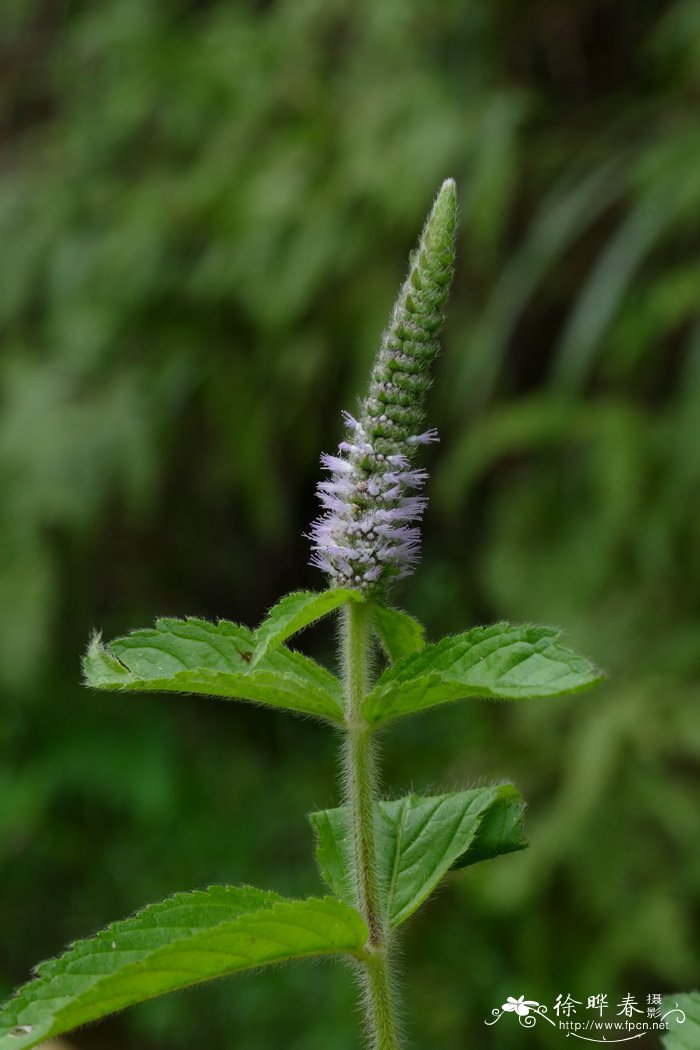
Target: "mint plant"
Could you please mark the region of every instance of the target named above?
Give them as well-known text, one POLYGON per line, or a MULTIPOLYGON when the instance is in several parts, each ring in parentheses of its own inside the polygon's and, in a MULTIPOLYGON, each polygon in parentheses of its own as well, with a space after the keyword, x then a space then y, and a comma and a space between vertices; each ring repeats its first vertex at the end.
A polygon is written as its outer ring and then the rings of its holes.
POLYGON ((343 805, 310 815, 316 838, 316 860, 331 895, 293 900, 253 887, 221 886, 176 895, 73 945, 65 954, 41 965, 0 1014, 0 1050, 28 1050, 48 1038, 131 1005, 193 984, 270 964, 330 955, 351 961, 361 986, 368 1044, 375 1050, 398 1050, 403 1044, 397 984, 393 969, 397 931, 449 871, 524 848, 521 821, 525 802, 510 783, 430 796, 379 801, 376 735, 394 720, 454 700, 483 697, 514 700, 558 696, 591 687, 601 676, 591 663, 562 646, 555 628, 501 624, 477 627, 428 645, 420 622, 389 604, 392 584, 412 572, 418 560, 426 472, 414 463, 421 446, 438 439, 435 430, 423 429, 424 404, 454 266, 457 207, 454 181, 448 179, 439 191, 382 340, 366 394, 354 416, 344 413, 346 433, 335 454, 321 457, 328 477, 317 486, 322 512, 311 527, 312 562, 328 576, 328 590, 295 592, 284 597, 255 631, 226 620, 164 619, 105 645, 95 636, 83 661, 86 684, 102 690, 188 693, 244 700, 322 720, 342 736, 343 805), (340 672, 338 676, 287 644, 296 633, 329 615, 340 620, 340 672))

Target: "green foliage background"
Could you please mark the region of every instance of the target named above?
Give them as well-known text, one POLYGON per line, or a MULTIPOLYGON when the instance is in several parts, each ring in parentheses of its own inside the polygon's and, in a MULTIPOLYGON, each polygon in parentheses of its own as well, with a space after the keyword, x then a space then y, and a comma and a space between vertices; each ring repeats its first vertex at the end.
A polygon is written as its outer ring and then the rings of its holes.
MULTIPOLYGON (((0 200, 0 749, 0 982, 6 990, 68 941, 163 895, 216 882, 250 882, 286 893, 318 893, 305 812, 335 804, 335 741, 320 727, 236 705, 174 698, 95 696, 80 689, 78 656, 93 626, 111 636, 162 614, 224 616, 254 624, 282 591, 323 582, 306 564, 318 454, 340 436, 339 410, 359 394, 418 226, 442 177, 455 175, 463 204, 459 271, 430 410, 443 442, 428 458, 433 478, 422 571, 402 591, 403 604, 426 621, 431 636, 499 618, 562 624, 571 643, 610 670, 610 684, 589 696, 538 706, 463 704, 395 728, 386 740, 387 791, 440 790, 512 776, 529 800, 530 850, 455 879, 409 928, 404 943, 409 1009, 418 1047, 527 1047, 534 1038, 507 1019, 485 1031, 482 1020, 510 994, 552 1003, 556 996, 661 992, 698 984, 700 702, 700 325, 697 308, 700 273, 700 8, 694 0, 532 3, 477 0, 104 1, 9 0, 3 5, 0 200)), ((318 966, 272 971, 142 1007, 78 1037, 78 1044, 152 1049, 198 1045, 350 1050, 358 1040, 351 979, 342 967, 318 966)), ((331 659, 333 638, 321 629, 305 639, 310 652, 331 659)))

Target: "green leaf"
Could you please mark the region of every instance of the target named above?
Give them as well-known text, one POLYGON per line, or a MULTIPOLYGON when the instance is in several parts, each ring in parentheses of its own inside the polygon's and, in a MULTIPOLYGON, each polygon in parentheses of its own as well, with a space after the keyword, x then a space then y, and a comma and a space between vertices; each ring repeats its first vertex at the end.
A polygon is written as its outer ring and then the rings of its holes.
POLYGON ((373 602, 373 627, 388 658, 392 663, 403 657, 409 656, 425 646, 424 627, 420 622, 406 613, 383 605, 377 602, 373 602))
POLYGON ((661 1037, 666 1050, 696 1050, 700 1045, 700 991, 691 992, 668 996, 664 998, 661 1010, 669 1026, 669 1032, 661 1037))
POLYGON ((603 674, 586 659, 578 656, 558 643, 560 633, 557 629, 530 625, 516 626, 500 623, 492 626, 476 628, 425 647, 412 655, 399 660, 383 673, 363 704, 363 713, 368 722, 376 726, 395 718, 466 697, 482 697, 518 700, 539 697, 554 697, 586 688, 601 680, 603 674))
POLYGON ((255 641, 252 631, 225 620, 214 624, 194 618, 158 620, 154 629, 135 631, 104 646, 98 637, 93 638, 84 660, 85 681, 91 687, 112 690, 189 693, 244 700, 337 721, 343 718, 342 687, 338 679, 316 662, 300 653, 279 647, 269 652, 253 667, 252 661, 255 641))
MULTIPOLYGON (((479 861, 525 848, 526 844, 522 834, 523 799, 512 785, 507 784, 432 797, 411 796, 375 804, 379 876, 387 915, 392 926, 401 924, 416 910, 450 869, 464 867, 479 861)), ((324 879, 339 898, 351 904, 354 900, 352 873, 351 831, 347 809, 343 807, 311 814, 310 819, 317 837, 316 857, 324 879)))
POLYGON ((252 662, 253 667, 265 656, 269 649, 279 645, 285 640, 336 609, 352 601, 362 601, 362 595, 359 591, 347 588, 334 588, 322 592, 300 591, 288 594, 275 605, 255 633, 255 651, 252 662))
POLYGON ((207 890, 183 894, 146 908, 127 920, 113 924, 93 938, 75 943, 63 956, 39 965, 36 978, 21 988, 0 1013, 0 1050, 28 1050, 46 1039, 139 1002, 202 982, 271 963, 343 953, 360 957, 369 932, 357 911, 332 898, 292 900, 249 887, 214 886, 207 890))

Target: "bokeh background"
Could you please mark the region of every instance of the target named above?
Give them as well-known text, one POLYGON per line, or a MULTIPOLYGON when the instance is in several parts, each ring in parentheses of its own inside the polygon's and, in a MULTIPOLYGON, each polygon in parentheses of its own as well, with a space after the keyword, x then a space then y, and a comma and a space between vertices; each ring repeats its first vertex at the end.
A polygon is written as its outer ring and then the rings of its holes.
MULTIPOLYGON (((394 794, 513 778, 529 800, 530 850, 454 878, 407 929, 403 943, 410 1020, 417 1048, 526 1048, 538 1037, 505 1020, 488 1030, 482 1022, 509 994, 537 999, 664 992, 697 985, 700 878, 700 314, 700 7, 695 0, 440 0, 102 0, 5 0, 1 8, 0 201, 0 991, 9 991, 40 957, 157 897, 218 881, 249 882, 297 895, 320 891, 305 812, 336 802, 335 741, 321 727, 240 705, 169 697, 90 695, 80 685, 79 657, 91 628, 112 636, 163 614, 221 616, 255 624, 283 591, 323 583, 306 563, 319 453, 339 440, 341 407, 355 404, 420 224, 441 179, 453 174, 463 201, 458 273, 429 412, 443 443, 427 453, 432 477, 422 570, 402 587, 401 603, 425 620, 431 636, 499 618, 561 624, 570 642, 610 671, 607 686, 577 699, 528 705, 465 703, 397 727, 385 741, 386 789, 394 794)), ((143 1006, 74 1037, 76 1047, 152 1050, 200 1046, 254 1050, 352 1050, 359 1040, 351 975, 342 966, 318 965, 267 971, 143 1006)), ((308 653, 332 661, 333 632, 322 627, 302 639, 308 653)))

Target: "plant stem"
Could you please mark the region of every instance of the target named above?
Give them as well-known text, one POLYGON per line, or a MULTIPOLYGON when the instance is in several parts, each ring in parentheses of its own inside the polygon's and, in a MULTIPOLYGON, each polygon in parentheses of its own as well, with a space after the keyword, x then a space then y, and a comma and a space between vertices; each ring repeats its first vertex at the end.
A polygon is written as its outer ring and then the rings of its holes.
POLYGON ((345 728, 346 734, 344 781, 347 804, 351 818, 356 902, 369 930, 364 977, 367 1026, 372 1038, 372 1050, 400 1050, 389 958, 388 929, 381 902, 377 867, 374 810, 377 776, 372 730, 362 715, 362 703, 368 689, 369 671, 371 607, 365 602, 348 604, 344 610, 343 634, 344 674, 346 694, 345 728))

